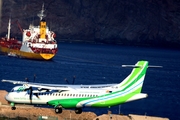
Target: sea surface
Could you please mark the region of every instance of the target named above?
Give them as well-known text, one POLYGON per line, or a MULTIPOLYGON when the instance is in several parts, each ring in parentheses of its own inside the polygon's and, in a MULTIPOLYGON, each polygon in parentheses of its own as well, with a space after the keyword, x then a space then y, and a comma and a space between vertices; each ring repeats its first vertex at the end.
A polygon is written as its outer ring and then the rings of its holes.
MULTIPOLYGON (((165 117, 170 118, 170 120, 180 120, 180 115, 179 117, 180 109, 180 50, 160 49, 156 48, 136 47, 125 46, 96 44, 64 43, 58 43, 59 50, 57 54, 52 61, 39 61, 10 57, 0 54, 0 80, 2 79, 25 80, 26 76, 30 81, 34 81, 34 75, 36 75, 35 82, 44 83, 65 84, 69 84, 64 80, 67 79, 71 85, 72 83, 74 75, 76 77, 75 84, 102 84, 119 83, 131 72, 132 68, 122 68, 121 65, 126 64, 134 65, 138 60, 145 60, 149 61, 149 65, 154 65, 163 66, 163 68, 149 68, 145 79, 143 87, 142 92, 148 94, 148 97, 144 99, 131 102, 122 105, 109 108, 84 108, 83 111, 91 111, 96 113, 97 115, 106 114, 108 110, 111 110, 113 114, 135 114, 152 116, 165 117)), ((15 85, 8 83, 4 83, 0 82, 0 89, 10 91, 15 85)))

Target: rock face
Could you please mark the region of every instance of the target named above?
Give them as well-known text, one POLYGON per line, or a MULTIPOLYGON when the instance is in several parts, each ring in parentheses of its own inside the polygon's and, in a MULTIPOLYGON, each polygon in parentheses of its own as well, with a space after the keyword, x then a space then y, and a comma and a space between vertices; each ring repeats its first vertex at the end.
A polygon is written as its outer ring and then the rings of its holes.
MULTIPOLYGON (((56 32, 58 39, 75 40, 80 40, 92 42, 101 42, 106 43, 135 45, 142 44, 157 46, 165 46, 172 45, 178 47, 180 44, 180 21, 179 23, 180 15, 180 2, 177 0, 125 0, 57 0, 44 0, 45 7, 47 16, 46 20, 50 29, 56 32)), ((29 27, 30 22, 37 26, 39 23, 39 18, 36 16, 37 12, 41 10, 42 1, 32 0, 3 0, 2 8, 1 23, 1 34, 6 33, 7 29, 8 20, 11 13, 12 22, 18 20, 21 25, 24 29, 29 27)), ((15 24, 12 27, 12 33, 15 35, 20 35, 20 32, 15 24)))
POLYGON ((54 109, 43 108, 31 107, 23 105, 24 106, 20 106, 15 110, 11 110, 11 108, 10 107, 0 106, 0 117, 13 118, 21 117, 22 118, 27 118, 29 120, 37 120, 39 118, 52 118, 52 117, 57 119, 58 117, 58 120, 71 119, 79 118, 77 119, 81 120, 85 119, 87 120, 91 120, 95 118, 96 117, 97 117, 95 113, 91 112, 84 112, 81 114, 77 114, 73 111, 68 110, 64 110, 61 114, 56 114, 54 111, 54 109))
POLYGON ((5 100, 5 96, 8 92, 4 90, 0 90, 0 105, 7 105, 9 103, 5 100))

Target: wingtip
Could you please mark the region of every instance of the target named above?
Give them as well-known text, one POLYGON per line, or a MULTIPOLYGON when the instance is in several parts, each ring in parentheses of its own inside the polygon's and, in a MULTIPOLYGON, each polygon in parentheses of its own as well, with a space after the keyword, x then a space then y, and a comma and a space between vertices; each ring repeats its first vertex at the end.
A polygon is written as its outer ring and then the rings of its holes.
POLYGON ((7 80, 2 79, 1 82, 5 82, 7 80))

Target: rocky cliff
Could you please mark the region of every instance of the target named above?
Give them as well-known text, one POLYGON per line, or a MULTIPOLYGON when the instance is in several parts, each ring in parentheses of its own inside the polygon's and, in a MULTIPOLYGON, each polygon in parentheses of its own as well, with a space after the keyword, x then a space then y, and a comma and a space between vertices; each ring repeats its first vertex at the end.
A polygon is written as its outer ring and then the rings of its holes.
MULTIPOLYGON (((1 27, 0 31, 3 36, 6 33, 9 16, 11 16, 13 22, 17 20, 23 28, 28 28, 29 24, 32 23, 37 26, 39 22, 39 18, 36 16, 37 12, 41 10, 42 3, 44 2, 47 16, 46 20, 50 29, 56 32, 57 36, 57 40, 81 40, 91 42, 98 42, 116 44, 141 45, 145 45, 163 47, 180 47, 180 22, 179 24, 180 16, 180 4, 179 0, 46 0, 42 1, 32 0, 3 0, 2 5, 1 23, 1 27)), ((12 33, 15 35, 20 35, 20 31, 15 24, 12 27, 12 33)))

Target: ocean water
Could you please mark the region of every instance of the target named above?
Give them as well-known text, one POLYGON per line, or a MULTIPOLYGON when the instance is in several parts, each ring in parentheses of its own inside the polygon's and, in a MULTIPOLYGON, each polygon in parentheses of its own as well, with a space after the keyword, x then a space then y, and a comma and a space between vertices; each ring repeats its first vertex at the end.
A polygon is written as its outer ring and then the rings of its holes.
MULTIPOLYGON (((145 60, 149 61, 149 65, 154 65, 163 66, 163 68, 149 68, 144 83, 142 92, 148 94, 148 97, 145 99, 135 101, 127 103, 122 105, 109 108, 84 108, 83 111, 94 111, 97 115, 106 114, 109 109, 115 114, 134 114, 164 117, 170 118, 172 120, 180 120, 180 115, 179 117, 180 109, 180 51, 178 50, 160 49, 154 48, 136 47, 112 45, 87 44, 73 43, 58 43, 59 50, 57 54, 52 61, 40 61, 24 59, 9 57, 4 55, 0 55, 0 80, 2 79, 25 80, 26 76, 30 81, 34 81, 34 75, 36 75, 35 82, 44 83, 67 84, 65 80, 66 78, 71 85, 73 80, 73 76, 76 76, 75 84, 100 84, 119 83, 131 72, 132 68, 122 68, 121 65, 124 64, 129 64, 133 65, 139 60, 145 60)), ((9 83, 4 83, 0 82, 0 89, 10 91, 14 85, 9 83)))

